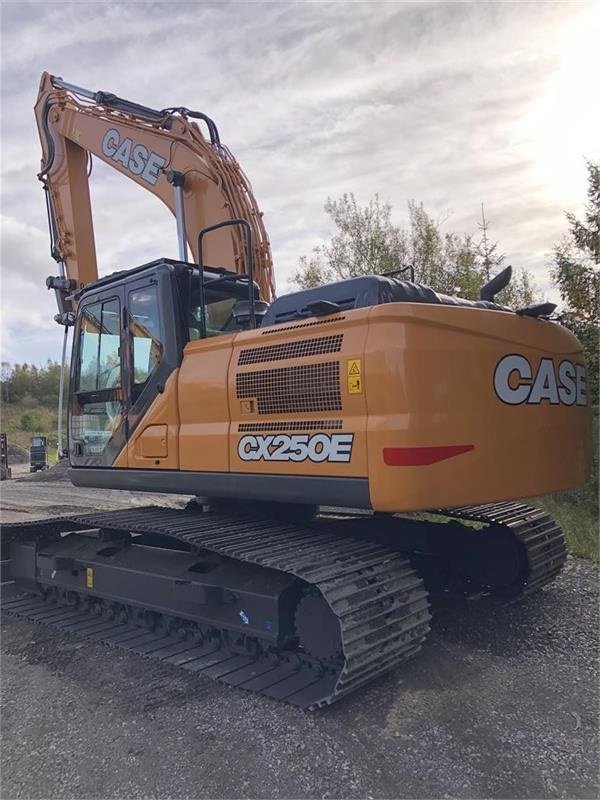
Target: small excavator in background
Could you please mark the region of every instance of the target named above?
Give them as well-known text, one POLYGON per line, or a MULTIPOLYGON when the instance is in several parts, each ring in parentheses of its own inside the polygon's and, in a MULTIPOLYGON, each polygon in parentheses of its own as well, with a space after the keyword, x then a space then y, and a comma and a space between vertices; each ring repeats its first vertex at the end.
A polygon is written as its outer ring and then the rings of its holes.
POLYGON ((587 481, 590 463, 590 414, 582 349, 573 334, 548 318, 555 306, 549 303, 512 310, 495 303, 495 295, 511 278, 507 269, 483 288, 479 302, 442 295, 425 286, 387 276, 367 275, 276 298, 269 242, 250 185, 209 116, 181 107, 153 110, 105 92, 92 92, 44 73, 35 110, 42 146, 41 179, 46 195, 52 250, 61 272, 47 280, 58 300, 58 322, 74 329, 69 396, 70 479, 77 486, 180 493, 204 499, 180 511, 156 507, 92 513, 3 526, 3 544, 10 548, 12 577, 23 594, 4 603, 7 612, 153 657, 240 687, 307 708, 324 706, 363 686, 418 652, 430 627, 429 589, 442 586, 467 595, 520 599, 551 582, 567 557, 562 531, 550 517, 519 499, 571 488, 587 481), (91 156, 98 158, 161 199, 175 215, 179 254, 98 278, 88 183, 91 156))
POLYGON ((47 437, 42 435, 37 435, 30 438, 30 472, 34 473, 41 470, 45 470, 49 468, 48 457, 48 452, 47 437))

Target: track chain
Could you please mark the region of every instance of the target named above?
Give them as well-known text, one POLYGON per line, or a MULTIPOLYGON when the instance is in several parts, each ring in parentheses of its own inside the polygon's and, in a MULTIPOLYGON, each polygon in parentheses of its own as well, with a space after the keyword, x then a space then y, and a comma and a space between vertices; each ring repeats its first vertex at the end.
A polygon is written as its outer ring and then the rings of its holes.
POLYGON ((512 596, 514 600, 528 595, 554 580, 565 564, 567 553, 566 545, 562 530, 550 516, 540 509, 520 503, 508 502, 499 502, 481 505, 468 506, 452 509, 440 509, 435 512, 447 517, 507 527, 521 546, 524 565, 522 577, 518 585, 514 585, 512 596))
MULTIPOLYGON (((47 623, 138 652, 142 646, 145 653, 241 687, 310 709, 330 704, 383 674, 419 651, 428 631, 430 617, 427 593, 419 576, 403 556, 383 545, 329 532, 325 523, 316 528, 303 528, 286 522, 259 518, 149 507, 134 510, 103 512, 61 518, 62 530, 96 528, 135 533, 151 533, 189 544, 193 552, 207 550, 227 557, 287 572, 319 591, 339 621, 343 658, 313 668, 292 651, 244 654, 231 651, 223 642, 206 655, 200 644, 193 647, 126 625, 117 631, 115 622, 81 619, 81 611, 57 609, 32 596, 8 601, 2 605, 8 613, 47 623)), ((2 527, 9 537, 42 537, 43 524, 28 532, 28 524, 9 525, 2 527)))

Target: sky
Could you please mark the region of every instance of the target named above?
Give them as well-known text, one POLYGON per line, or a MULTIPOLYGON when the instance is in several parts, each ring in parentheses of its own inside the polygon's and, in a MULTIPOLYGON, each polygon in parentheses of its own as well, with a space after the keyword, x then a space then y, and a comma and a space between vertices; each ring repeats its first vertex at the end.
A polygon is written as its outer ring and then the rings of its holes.
MULTIPOLYGON (((476 233, 483 201, 492 237, 512 265, 530 270, 543 296, 558 299, 548 271, 552 246, 567 230, 565 210, 582 215, 586 189, 585 159, 600 159, 600 104, 597 100, 597 77, 600 72, 600 2, 371 2, 117 3, 1 3, 2 68, 0 106, 2 114, 1 343, 2 361, 38 363, 60 358, 62 330, 53 320, 55 300, 45 287, 45 277, 58 271, 50 256, 43 192, 37 179, 41 149, 32 109, 43 70, 83 87, 106 91, 155 108, 184 105, 210 115, 251 181, 271 241, 279 295, 287 291, 299 260, 333 232, 323 207, 327 198, 353 191, 361 204, 377 193, 393 206, 393 222, 406 224, 408 199, 419 201, 448 231, 476 233)), ((178 257, 174 217, 157 199, 97 160, 90 180, 100 275, 135 266, 162 256, 178 257)))

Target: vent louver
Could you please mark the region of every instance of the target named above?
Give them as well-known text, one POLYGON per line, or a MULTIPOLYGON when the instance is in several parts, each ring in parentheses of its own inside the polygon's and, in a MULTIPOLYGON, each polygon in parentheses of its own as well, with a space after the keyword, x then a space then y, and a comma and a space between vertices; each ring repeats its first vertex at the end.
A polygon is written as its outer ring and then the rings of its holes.
POLYGON ((329 336, 307 339, 302 339, 264 346, 240 350, 238 365, 245 365, 312 356, 340 352, 342 344, 343 333, 329 336))
POLYGON ((329 324, 345 320, 345 316, 333 316, 325 319, 321 319, 309 322, 305 322, 294 324, 289 324, 285 325, 279 324, 267 327, 265 330, 261 331, 261 335, 265 336, 266 335, 277 334, 285 331, 294 330, 321 325, 329 324))
POLYGON ((250 433, 251 432, 276 432, 299 431, 326 430, 341 430, 343 425, 342 420, 308 420, 304 421, 261 422, 251 423, 242 423, 238 424, 238 432, 250 433))
POLYGON ((304 413, 341 410, 340 371, 339 362, 328 361, 320 363, 240 373, 236 375, 237 399, 256 399, 258 414, 271 414, 304 413))

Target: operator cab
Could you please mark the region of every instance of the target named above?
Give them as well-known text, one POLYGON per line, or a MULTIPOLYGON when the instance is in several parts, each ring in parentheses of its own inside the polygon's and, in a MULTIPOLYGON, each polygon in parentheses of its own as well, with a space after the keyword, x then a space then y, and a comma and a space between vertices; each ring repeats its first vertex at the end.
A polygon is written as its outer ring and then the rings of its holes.
MULTIPOLYGON (((248 299, 249 285, 246 276, 222 270, 212 274, 204 268, 204 291, 200 285, 199 269, 193 267, 190 274, 189 335, 190 341, 252 328, 250 304, 248 299), (204 311, 204 337, 203 334, 203 307, 204 311)), ((258 299, 258 287, 254 286, 254 313, 257 327, 262 321, 270 305, 258 299)))
MULTIPOLYGON (((202 284, 197 265, 165 259, 161 259, 131 270, 114 273, 86 287, 77 294, 78 305, 71 364, 71 390, 69 414, 70 457, 72 466, 110 466, 153 401, 163 392, 170 375, 180 365, 186 344, 200 339, 231 334, 252 326, 249 292, 250 285, 247 277, 221 269, 204 267, 202 284)), ((254 324, 259 324, 269 305, 258 300, 258 288, 254 286, 254 324)))

